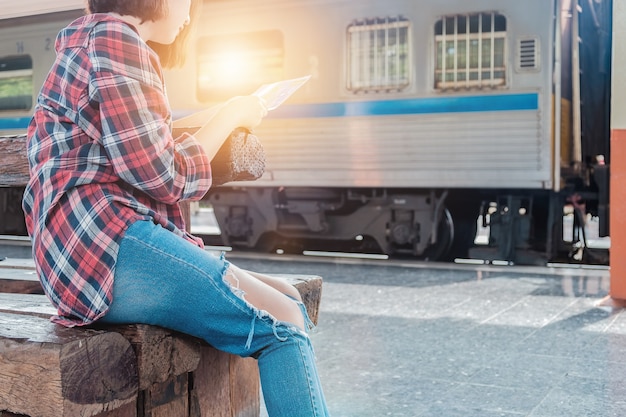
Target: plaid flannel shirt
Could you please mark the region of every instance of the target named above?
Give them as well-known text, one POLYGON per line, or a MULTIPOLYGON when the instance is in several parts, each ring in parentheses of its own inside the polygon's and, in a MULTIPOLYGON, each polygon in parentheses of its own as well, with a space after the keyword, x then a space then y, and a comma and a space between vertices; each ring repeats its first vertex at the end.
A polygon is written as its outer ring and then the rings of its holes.
POLYGON ((128 226, 139 219, 150 220, 200 246, 203 241, 187 234, 178 202, 185 199, 200 199, 211 186, 210 161, 194 137, 186 134, 174 139, 171 132, 171 115, 158 56, 140 38, 134 27, 107 14, 93 14, 79 18, 60 32, 56 42, 57 58, 41 90, 32 120, 28 129, 28 155, 31 177, 24 194, 23 206, 27 227, 32 239, 35 264, 45 292, 59 311, 52 321, 68 326, 89 324, 105 314, 112 301, 113 275, 120 239, 128 226))

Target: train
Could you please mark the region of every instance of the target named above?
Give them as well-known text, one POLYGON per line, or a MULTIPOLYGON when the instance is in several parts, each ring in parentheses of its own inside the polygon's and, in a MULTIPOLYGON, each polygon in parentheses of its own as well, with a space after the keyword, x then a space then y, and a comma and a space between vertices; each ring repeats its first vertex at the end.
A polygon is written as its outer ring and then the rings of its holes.
MULTIPOLYGON (((589 248, 584 226, 590 217, 597 220, 599 236, 609 236, 609 212, 612 0, 387 0, 231 0, 205 2, 192 41, 192 52, 183 67, 166 71, 165 78, 175 118, 222 102, 233 96, 253 93, 261 85, 309 75, 310 80, 254 129, 264 146, 267 160, 266 171, 258 180, 223 184, 212 189, 203 200, 212 207, 220 230, 219 243, 241 250, 301 252, 307 250, 356 252, 438 261, 476 259, 522 264, 543 264, 554 261, 608 263, 608 251, 589 248), (476 233, 478 229, 489 230, 486 241, 477 245, 476 233), (572 213, 574 221, 563 226, 566 213, 572 213)), ((0 18, 0 135, 23 133, 28 122, 37 91, 53 59, 53 40, 60 27, 82 13, 82 1, 64 0, 48 9, 0 18)), ((9 213, 19 190, 5 191, 3 210, 9 213)), ((0 234, 14 231, 0 221, 0 234)))

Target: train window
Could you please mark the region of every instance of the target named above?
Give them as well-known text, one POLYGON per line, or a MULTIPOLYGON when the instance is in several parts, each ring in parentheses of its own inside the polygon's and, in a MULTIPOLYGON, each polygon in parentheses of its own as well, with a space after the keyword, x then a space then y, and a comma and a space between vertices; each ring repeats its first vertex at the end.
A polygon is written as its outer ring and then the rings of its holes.
POLYGON ((28 110, 32 107, 33 93, 33 67, 31 57, 26 55, 20 55, 18 56, 10 56, 0 57, 0 111, 13 110, 28 110))
POLYGON ((436 55, 435 82, 435 88, 442 90, 450 88, 473 88, 502 86, 506 84, 506 70, 505 61, 506 19, 503 15, 493 12, 488 13, 448 16, 437 21, 435 25, 435 51, 436 55))
POLYGON ((237 95, 253 93, 261 84, 282 80, 284 67, 284 44, 282 32, 272 30, 268 31, 206 37, 200 38, 197 45, 198 85, 197 96, 200 101, 212 101, 225 99, 237 95))
POLYGON ((410 22, 402 17, 388 18, 376 18, 357 21, 347 27, 347 88, 352 91, 359 92, 372 92, 400 90, 408 86, 410 82, 410 22))

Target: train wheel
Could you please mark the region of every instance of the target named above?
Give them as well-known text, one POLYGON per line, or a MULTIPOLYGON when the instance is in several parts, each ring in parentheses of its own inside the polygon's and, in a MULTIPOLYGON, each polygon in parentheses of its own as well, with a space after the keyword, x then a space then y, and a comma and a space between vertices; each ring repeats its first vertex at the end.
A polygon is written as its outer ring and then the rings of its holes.
POLYGON ((460 219, 454 222, 454 240, 446 257, 445 260, 452 261, 457 258, 465 258, 469 257, 469 250, 474 244, 477 232, 477 219, 460 219))
POLYGON ((420 258, 423 258, 424 260, 437 261, 446 259, 454 240, 454 223, 451 214, 446 207, 443 212, 443 216, 440 220, 437 231, 437 241, 426 249, 420 258))
POLYGON ((457 258, 468 258, 470 249, 474 246, 478 229, 478 220, 480 208, 480 202, 469 198, 464 198, 459 201, 458 199, 449 207, 452 215, 454 232, 453 235, 453 241, 447 255, 443 260, 448 261, 453 261, 457 258))

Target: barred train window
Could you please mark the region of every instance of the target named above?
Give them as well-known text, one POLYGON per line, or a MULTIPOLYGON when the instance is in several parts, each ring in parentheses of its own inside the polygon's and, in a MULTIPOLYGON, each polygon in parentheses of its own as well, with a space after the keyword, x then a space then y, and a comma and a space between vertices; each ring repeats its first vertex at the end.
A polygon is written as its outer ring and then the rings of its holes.
POLYGON ((435 75, 435 89, 494 87, 506 85, 505 47, 506 33, 506 19, 503 15, 493 12, 444 17, 435 23, 436 62, 435 75))
POLYGON ((33 67, 31 57, 26 55, 20 55, 18 56, 10 56, 0 57, 0 111, 13 110, 28 110, 32 107, 33 93, 33 67))
POLYGON ((197 70, 198 77, 197 84, 198 88, 197 93, 198 99, 202 101, 212 101, 225 99, 237 95, 248 94, 256 90, 261 84, 279 81, 284 78, 284 47, 283 34, 278 30, 243 33, 228 35, 214 36, 199 38, 197 46, 197 70))
POLYGON ((347 28, 348 63, 347 74, 347 88, 352 91, 378 91, 401 90, 410 84, 410 28, 409 21, 401 17, 393 18, 388 17, 369 19, 355 22, 347 28))

